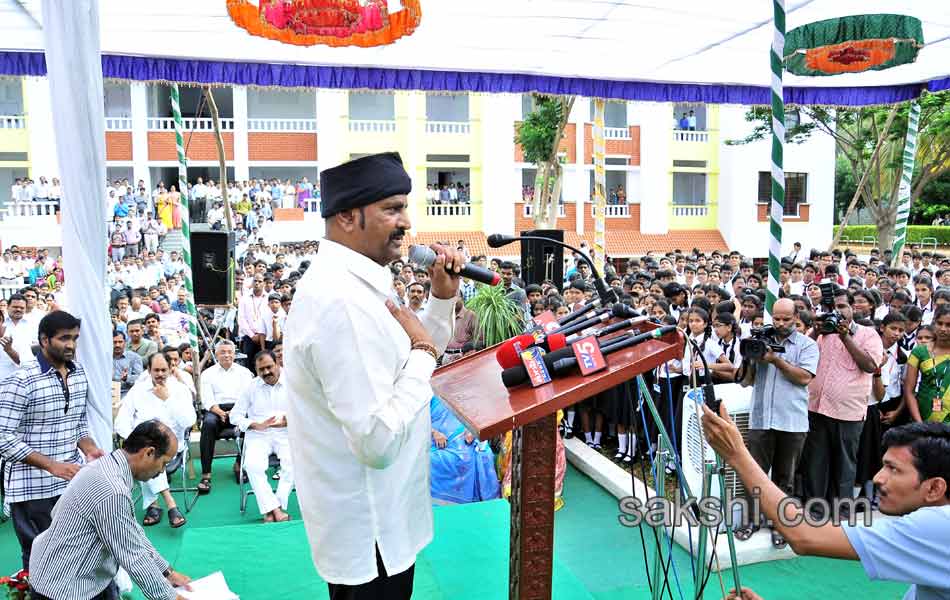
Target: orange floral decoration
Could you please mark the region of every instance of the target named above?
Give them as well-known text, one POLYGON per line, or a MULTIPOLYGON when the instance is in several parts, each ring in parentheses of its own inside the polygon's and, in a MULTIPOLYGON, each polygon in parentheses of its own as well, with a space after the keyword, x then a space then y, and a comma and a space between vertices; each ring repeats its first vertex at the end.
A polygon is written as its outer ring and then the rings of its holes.
POLYGON ((353 46, 362 47, 373 47, 391 44, 402 37, 412 34, 421 21, 421 11, 420 0, 403 0, 403 10, 393 13, 387 12, 385 0, 370 0, 363 6, 356 0, 259 0, 260 6, 252 4, 247 0, 226 0, 228 13, 235 23, 252 35, 300 46, 323 45, 335 47, 353 46))
POLYGON ((894 59, 895 53, 895 43, 893 39, 873 39, 869 40, 852 41, 806 50, 806 65, 809 69, 821 71, 825 73, 840 73, 861 72, 894 59))

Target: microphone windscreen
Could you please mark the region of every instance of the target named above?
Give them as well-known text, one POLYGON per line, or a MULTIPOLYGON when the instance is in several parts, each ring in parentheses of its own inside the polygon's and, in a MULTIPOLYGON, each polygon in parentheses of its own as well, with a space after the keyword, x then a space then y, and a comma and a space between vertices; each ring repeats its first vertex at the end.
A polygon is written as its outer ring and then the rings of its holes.
POLYGON ((614 303, 611 308, 613 317, 624 319, 634 318, 640 315, 634 308, 622 303, 614 303))
POLYGON ((547 336, 546 343, 549 351, 556 351, 566 347, 567 344, 565 335, 560 333, 552 333, 547 336))
POLYGON ((502 372, 502 380, 504 385, 509 388, 518 386, 525 382, 529 379, 527 372, 524 366, 519 364, 519 365, 504 369, 502 372))
POLYGON ((513 237, 502 234, 492 234, 487 237, 487 245, 492 248, 497 248, 508 244, 515 240, 513 237))
POLYGON ((503 342, 496 351, 496 359, 499 365, 505 369, 513 367, 517 365, 521 365, 521 359, 515 348, 515 343, 520 343, 521 347, 525 348, 534 344, 535 340, 533 336, 529 334, 523 334, 503 342))
POLYGON ((426 269, 434 263, 437 257, 434 251, 429 247, 421 245, 411 245, 409 249, 408 260, 416 266, 426 269))

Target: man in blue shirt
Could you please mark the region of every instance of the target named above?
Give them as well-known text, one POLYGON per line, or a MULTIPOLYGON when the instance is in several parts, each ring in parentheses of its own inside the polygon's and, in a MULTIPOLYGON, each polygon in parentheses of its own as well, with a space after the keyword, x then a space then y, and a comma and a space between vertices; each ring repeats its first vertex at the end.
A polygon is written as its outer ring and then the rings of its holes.
MULTIPOLYGON (((734 469, 747 489, 759 490, 762 510, 798 554, 853 560, 859 560, 870 578, 905 582, 911 584, 903 600, 950 600, 950 581, 947 577, 947 566, 950 562, 950 427, 939 423, 914 423, 889 430, 883 437, 883 467, 873 479, 878 488, 881 512, 897 518, 879 519, 871 525, 814 524, 806 519, 801 503, 790 497, 772 483, 745 447, 741 434, 722 405, 718 416, 704 405, 703 429, 710 444, 734 469)), ((746 600, 758 597, 744 588, 730 596, 746 600)))

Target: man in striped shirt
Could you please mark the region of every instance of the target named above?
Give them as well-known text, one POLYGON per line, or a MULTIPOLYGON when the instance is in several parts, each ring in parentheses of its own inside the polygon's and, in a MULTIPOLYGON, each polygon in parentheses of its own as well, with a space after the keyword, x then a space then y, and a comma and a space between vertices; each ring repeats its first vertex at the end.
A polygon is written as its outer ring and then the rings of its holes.
POLYGON ((74 361, 81 321, 64 311, 53 311, 39 322, 39 338, 41 349, 35 360, 24 362, 19 370, 4 380, 0 395, 0 457, 4 465, 2 472, 5 499, 10 505, 14 529, 20 543, 24 569, 29 565, 31 548, 34 538, 49 526, 51 510, 71 479, 78 473, 83 463, 80 450, 88 462, 104 455, 90 436, 86 408, 88 382, 83 367, 74 361))
POLYGON ((139 424, 125 440, 124 447, 82 469, 70 483, 54 510, 51 526, 35 539, 30 564, 31 593, 33 600, 117 600, 120 596, 113 581, 120 565, 126 570, 149 600, 184 600, 172 586, 188 587, 190 577, 174 571, 152 546, 135 518, 131 494, 134 481, 149 481, 162 472, 177 453, 177 439, 170 429, 155 419, 139 424))

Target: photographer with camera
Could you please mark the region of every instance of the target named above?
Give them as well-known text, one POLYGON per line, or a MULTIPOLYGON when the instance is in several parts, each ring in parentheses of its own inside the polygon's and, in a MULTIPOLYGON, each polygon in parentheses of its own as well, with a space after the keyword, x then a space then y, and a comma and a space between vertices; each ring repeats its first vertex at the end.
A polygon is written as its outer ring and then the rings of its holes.
MULTIPOLYGON (((823 498, 833 507, 837 500, 852 497, 856 471, 857 453, 872 384, 872 374, 877 372, 884 353, 881 338, 873 328, 860 325, 853 321, 853 294, 826 280, 821 283, 821 302, 823 313, 817 317, 810 336, 817 341, 820 357, 816 376, 809 385, 809 429, 802 458, 804 477, 803 484, 805 499, 823 498)), ((844 506, 841 515, 847 517, 844 506)), ((816 519, 825 516, 816 514, 816 519)))
MULTIPOLYGON (((788 496, 792 494, 796 465, 808 432, 808 385, 817 371, 819 360, 819 349, 815 341, 797 331, 795 327, 795 304, 788 298, 776 300, 772 312, 773 326, 752 330, 752 336, 741 341, 740 351, 744 360, 737 381, 745 387, 753 385, 752 403, 747 440, 748 449, 757 464, 767 473, 771 470, 771 481, 788 496)), ((758 529, 758 525, 747 525, 735 530, 735 538, 746 541, 758 529)), ((771 536, 774 548, 784 548, 787 542, 776 529, 772 529, 771 536)))

